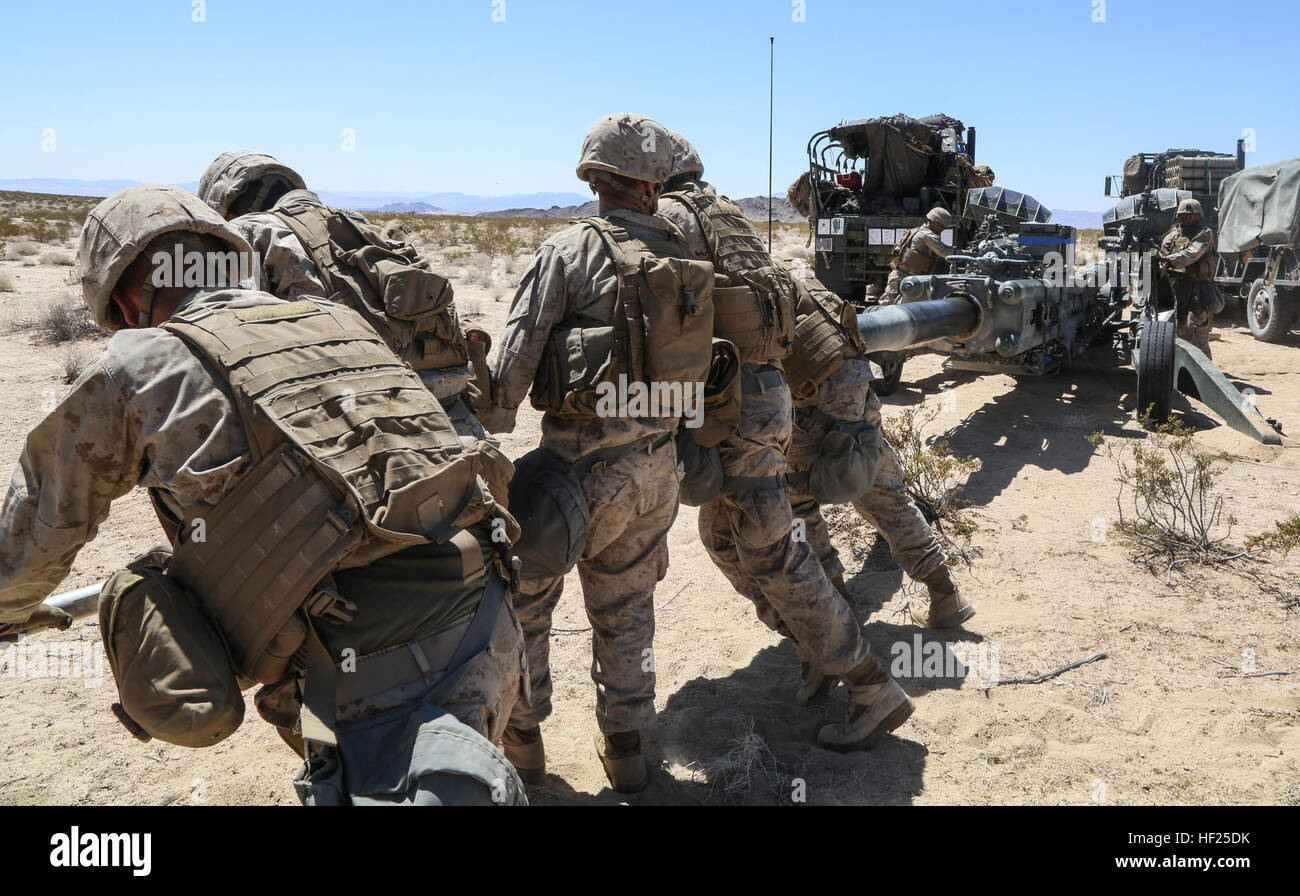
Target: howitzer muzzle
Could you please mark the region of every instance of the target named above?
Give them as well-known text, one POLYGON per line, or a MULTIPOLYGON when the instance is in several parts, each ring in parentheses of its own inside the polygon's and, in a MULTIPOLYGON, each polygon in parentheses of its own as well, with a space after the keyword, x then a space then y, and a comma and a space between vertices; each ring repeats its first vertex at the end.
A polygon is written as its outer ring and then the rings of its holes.
POLYGON ((874 307, 858 315, 858 326, 868 352, 885 351, 901 351, 936 340, 956 337, 975 331, 979 322, 979 309, 971 298, 949 297, 942 299, 874 307))

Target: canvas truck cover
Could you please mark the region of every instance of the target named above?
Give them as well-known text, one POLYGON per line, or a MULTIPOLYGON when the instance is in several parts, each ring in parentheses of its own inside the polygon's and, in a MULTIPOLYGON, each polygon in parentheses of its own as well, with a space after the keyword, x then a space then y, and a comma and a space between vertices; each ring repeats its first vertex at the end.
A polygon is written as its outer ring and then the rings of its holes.
POLYGON ((868 193, 889 195, 895 198, 914 195, 923 183, 932 157, 942 153, 942 142, 938 134, 924 123, 904 115, 847 122, 829 130, 829 136, 840 143, 848 158, 869 158, 870 162, 865 173, 863 187, 868 193))
POLYGON ((1218 246, 1221 252, 1238 253, 1260 246, 1288 246, 1300 241, 1300 156, 1277 163, 1245 169, 1223 180, 1219 193, 1219 209, 1220 227, 1218 246))

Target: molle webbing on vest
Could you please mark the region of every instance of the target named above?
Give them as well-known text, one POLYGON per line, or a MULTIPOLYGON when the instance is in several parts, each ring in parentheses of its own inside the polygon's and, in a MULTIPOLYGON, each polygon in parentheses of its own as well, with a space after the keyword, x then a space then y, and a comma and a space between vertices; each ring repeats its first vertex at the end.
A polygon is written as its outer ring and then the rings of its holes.
POLYGON ((715 290, 715 335, 735 344, 743 362, 763 362, 781 359, 788 354, 793 337, 795 297, 789 274, 774 261, 740 207, 730 200, 701 188, 672 194, 693 212, 705 238, 715 270, 730 280, 730 286, 715 290))
POLYGON ((375 329, 393 351, 416 370, 432 370, 466 365, 470 359, 453 302, 454 291, 449 281, 433 271, 410 244, 394 245, 381 230, 356 214, 300 201, 277 207, 273 212, 309 251, 332 299, 355 310, 375 329))
POLYGON ((807 403, 815 398, 819 386, 841 366, 845 359, 859 356, 865 347, 857 330, 856 313, 852 305, 819 284, 810 286, 801 281, 798 285, 797 321, 791 354, 782 362, 795 404, 807 403))
POLYGON ((179 545, 175 557, 176 571, 209 608, 230 641, 239 669, 250 668, 279 628, 335 566, 359 566, 409 545, 450 538, 457 528, 481 520, 491 503, 479 485, 480 455, 465 448, 440 407, 409 368, 401 364, 355 313, 337 306, 305 300, 232 309, 201 308, 177 315, 164 326, 201 355, 231 387, 256 465, 204 520, 205 541, 179 545))

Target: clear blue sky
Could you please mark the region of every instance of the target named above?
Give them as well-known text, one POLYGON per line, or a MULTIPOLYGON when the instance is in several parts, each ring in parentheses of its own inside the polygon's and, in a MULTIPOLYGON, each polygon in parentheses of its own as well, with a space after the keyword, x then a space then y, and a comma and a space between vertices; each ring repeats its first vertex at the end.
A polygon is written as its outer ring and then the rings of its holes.
POLYGON ((303 172, 310 184, 331 190, 496 193, 585 190, 572 173, 583 133, 598 116, 618 110, 647 114, 690 136, 702 153, 709 179, 733 196, 762 194, 767 184, 768 36, 776 36, 776 191, 804 169, 807 137, 842 120, 903 112, 917 116, 943 111, 978 127, 978 159, 995 167, 1000 184, 1027 191, 1054 208, 1103 209, 1102 179, 1134 151, 1186 146, 1231 151, 1244 127, 1256 132, 1255 165, 1300 154, 1300 124, 1296 96, 1300 10, 1293 1, 1107 0, 1104 23, 1093 22, 1095 0, 911 0, 883 2, 805 1, 806 21, 794 22, 792 0, 647 0, 643 2, 504 0, 505 22, 492 21, 502 1, 364 2, 207 0, 205 23, 192 22, 193 0, 18 3, 6 0, 0 61, 0 177, 58 177, 187 182, 223 149, 248 148, 270 152, 303 172), (345 127, 356 133, 356 152, 341 151, 345 127), (42 133, 54 129, 55 152, 42 152, 42 133))

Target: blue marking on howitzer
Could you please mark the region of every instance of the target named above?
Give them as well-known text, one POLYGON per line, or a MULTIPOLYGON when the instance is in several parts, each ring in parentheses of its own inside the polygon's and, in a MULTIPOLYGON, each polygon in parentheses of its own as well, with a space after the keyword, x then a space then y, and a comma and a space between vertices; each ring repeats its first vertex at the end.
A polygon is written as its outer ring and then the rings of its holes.
POLYGON ((1041 236, 1019 235, 1018 242, 1022 245, 1035 245, 1072 244, 1076 242, 1075 238, 1064 238, 1053 236, 1041 236))

